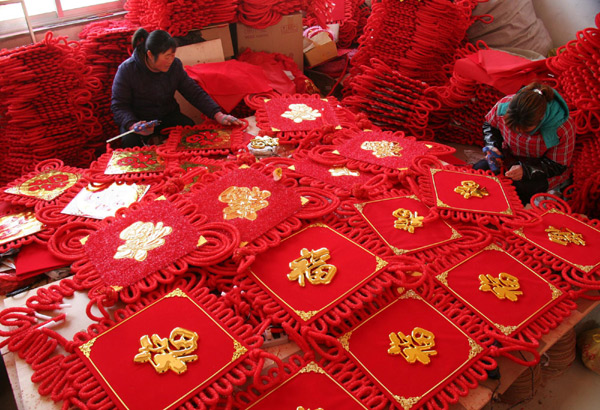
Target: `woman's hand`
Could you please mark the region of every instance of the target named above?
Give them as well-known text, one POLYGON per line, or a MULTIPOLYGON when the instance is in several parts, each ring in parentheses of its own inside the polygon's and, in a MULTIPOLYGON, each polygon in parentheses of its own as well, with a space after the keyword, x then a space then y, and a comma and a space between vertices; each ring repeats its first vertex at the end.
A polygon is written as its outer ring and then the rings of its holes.
POLYGON ((148 136, 154 133, 154 126, 146 126, 144 125, 148 122, 144 121, 139 121, 131 126, 129 130, 135 130, 136 133, 144 136, 148 136))
POLYGON ((506 177, 511 179, 514 181, 520 181, 523 177, 523 167, 520 165, 513 165, 505 174, 506 177))
POLYGON ((221 112, 218 112, 214 117, 215 120, 222 125, 243 125, 242 121, 231 115, 225 114, 221 112))

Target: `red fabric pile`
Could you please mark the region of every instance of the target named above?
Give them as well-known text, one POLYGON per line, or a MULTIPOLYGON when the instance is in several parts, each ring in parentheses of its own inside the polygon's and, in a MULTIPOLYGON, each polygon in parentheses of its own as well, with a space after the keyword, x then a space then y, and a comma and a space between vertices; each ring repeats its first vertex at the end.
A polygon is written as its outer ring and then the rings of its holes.
POLYGON ((190 0, 127 0, 124 7, 129 13, 124 17, 132 23, 143 27, 149 30, 162 29, 167 31, 173 36, 186 36, 189 31, 203 28, 211 24, 236 22, 237 0, 220 0, 212 1, 190 0))
MULTIPOLYGON (((90 75, 94 77, 102 86, 93 95, 91 101, 96 116, 103 129, 103 136, 108 137, 117 135, 119 131, 110 108, 112 83, 119 65, 131 55, 131 38, 136 28, 126 21, 109 20, 93 23, 86 25, 79 35, 81 48, 87 60, 87 64, 91 69, 90 75)), ((104 139, 98 141, 99 147, 104 145, 104 139)))
POLYGON ((55 157, 61 159, 68 165, 87 166, 92 158, 94 149, 89 146, 102 134, 102 128, 95 115, 92 97, 104 86, 90 75, 90 69, 86 64, 85 54, 76 42, 69 42, 63 37, 53 38, 52 32, 48 32, 44 40, 36 44, 5 51, 0 56, 0 70, 3 74, 0 79, 0 110, 1 116, 0 139, 3 143, 4 148, 0 154, 0 182, 6 182, 21 175, 23 167, 44 159, 55 157))

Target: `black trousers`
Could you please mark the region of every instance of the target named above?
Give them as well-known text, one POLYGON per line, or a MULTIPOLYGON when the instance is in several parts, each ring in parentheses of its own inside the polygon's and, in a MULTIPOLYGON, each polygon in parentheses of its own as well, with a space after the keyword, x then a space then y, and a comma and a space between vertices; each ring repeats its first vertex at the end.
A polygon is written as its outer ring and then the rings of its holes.
MULTIPOLYGON (((519 197, 524 206, 528 204, 532 196, 538 193, 546 192, 548 189, 548 179, 542 173, 535 173, 531 179, 525 180, 523 179, 519 181, 512 181, 513 186, 514 186, 519 197)), ((473 168, 479 170, 490 170, 487 160, 483 159, 473 165, 473 168)))
MULTIPOLYGON (((154 135, 159 135, 163 129, 180 125, 181 126, 190 126, 194 125, 194 121, 190 118, 178 111, 158 120, 162 121, 158 126, 154 128, 154 133, 147 136, 135 133, 128 134, 121 139, 121 148, 128 148, 146 145, 147 141, 154 135)), ((121 133, 128 131, 121 126, 121 133)))

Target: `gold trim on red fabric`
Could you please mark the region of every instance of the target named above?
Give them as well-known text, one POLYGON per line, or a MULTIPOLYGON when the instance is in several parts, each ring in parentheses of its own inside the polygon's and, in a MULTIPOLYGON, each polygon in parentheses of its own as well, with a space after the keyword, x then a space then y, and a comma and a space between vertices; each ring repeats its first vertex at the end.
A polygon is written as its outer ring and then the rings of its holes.
POLYGON ((356 284, 341 295, 326 305, 317 310, 305 311, 295 309, 285 300, 281 297, 270 287, 254 272, 253 273, 251 266, 248 270, 252 276, 264 286, 273 295, 304 321, 308 321, 314 316, 327 309, 350 294, 367 281, 371 279, 373 275, 387 265, 388 263, 359 244, 349 239, 323 223, 314 223, 282 240, 282 242, 290 239, 304 231, 311 228, 318 227, 326 228, 348 241, 364 250, 366 252, 374 257, 376 262, 376 266, 374 271, 368 275, 360 282, 356 284))
POLYGON ((545 309, 552 302, 563 295, 563 292, 550 283, 548 281, 526 265, 495 244, 492 244, 462 261, 453 267, 435 277, 442 283, 454 294, 473 310, 492 324, 505 335, 510 335, 530 320, 541 311, 545 309), (451 270, 465 263, 469 260, 482 253, 489 250, 498 251, 507 255, 528 270, 548 284, 548 286, 552 293, 552 298, 545 304, 530 315, 517 325, 507 326, 501 324, 493 321, 482 312, 475 307, 467 300, 449 286, 447 278, 451 270))
MULTIPOLYGON (((569 264, 586 273, 589 273, 593 270, 600 266, 600 261, 594 265, 581 265, 573 262, 563 257, 556 254, 549 250, 541 244, 527 237, 524 232, 522 228, 512 231, 527 241, 535 245, 551 255, 569 264)), ((556 209, 552 209, 548 211, 543 213, 541 217, 549 213, 554 213, 566 216, 571 219, 578 223, 583 224, 587 226, 600 234, 600 230, 599 230, 592 226, 584 223, 569 215, 556 209)))
POLYGON ((258 400, 247 408, 246 410, 250 410, 250 409, 258 404, 263 400, 295 378, 299 375, 305 373, 313 373, 322 374, 326 376, 337 385, 341 388, 344 393, 346 394, 359 405, 363 408, 368 409, 346 389, 330 375, 317 364, 313 361, 312 361, 306 365, 295 374, 290 377, 268 393, 263 396, 258 400))
POLYGON ((395 197, 376 200, 354 204, 355 208, 360 212, 363 218, 369 225, 379 236, 389 248, 393 250, 396 255, 401 255, 426 249, 462 238, 462 235, 444 220, 443 221, 452 231, 452 235, 448 239, 413 249, 400 249, 394 246, 387 241, 384 236, 371 222, 364 214, 363 210, 366 204, 370 204, 380 202, 391 200, 402 199, 406 198, 422 202, 419 198, 414 195, 409 196, 395 197))
POLYGON ((509 215, 514 215, 510 203, 507 197, 499 178, 486 175, 472 174, 463 172, 446 170, 440 169, 430 169, 431 175, 431 179, 435 196, 436 206, 442 208, 446 208, 454 210, 474 212, 474 209, 453 207, 444 203, 439 197, 438 188, 434 177, 436 173, 440 172, 444 172, 460 174, 466 176, 464 177, 475 176, 485 178, 492 180, 499 186, 502 192, 505 201, 508 207, 505 211, 490 211, 482 210, 481 212, 490 214, 509 215))
POLYGON ((428 302, 419 295, 413 290, 404 291, 402 288, 397 288, 402 292, 397 299, 364 321, 355 328, 343 335, 338 339, 344 348, 362 367, 371 377, 379 383, 379 385, 405 409, 410 409, 424 397, 454 375, 485 349, 455 324, 443 315, 428 302), (413 299, 422 301, 460 332, 467 339, 470 346, 469 354, 466 360, 452 372, 434 386, 420 396, 412 397, 405 397, 393 394, 375 375, 371 373, 369 369, 353 354, 350 348, 350 342, 353 332, 358 329, 380 313, 384 311, 403 299, 413 299))
POLYGON ((218 322, 182 290, 177 288, 124 320, 118 323, 101 334, 91 339, 87 342, 79 347, 80 350, 85 357, 112 392, 113 394, 126 409, 129 409, 114 389, 108 380, 107 380, 91 358, 91 354, 93 346, 97 340, 111 331, 126 323, 141 313, 165 299, 175 297, 187 298, 191 302, 232 340, 233 344, 233 350, 232 359, 213 374, 207 377, 192 388, 179 397, 178 397, 162 410, 170 409, 183 398, 187 396, 208 380, 213 378, 222 371, 246 353, 248 349, 232 336, 227 329, 223 328, 218 322))

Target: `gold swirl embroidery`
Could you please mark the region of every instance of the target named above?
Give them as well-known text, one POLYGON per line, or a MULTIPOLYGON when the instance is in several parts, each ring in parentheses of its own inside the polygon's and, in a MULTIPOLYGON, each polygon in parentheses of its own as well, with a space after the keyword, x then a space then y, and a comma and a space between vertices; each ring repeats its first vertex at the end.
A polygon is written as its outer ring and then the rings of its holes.
POLYGON ((372 154, 378 158, 382 158, 394 156, 399 157, 403 156, 399 153, 404 149, 397 143, 399 142, 382 140, 380 141, 364 141, 361 145, 361 149, 369 151, 373 151, 372 154))
POLYGON ((456 187, 453 191, 461 195, 466 199, 472 198, 473 197, 482 198, 485 196, 489 196, 489 193, 486 188, 481 186, 474 181, 469 180, 467 181, 462 181, 460 186, 456 187))
POLYGON ((229 206, 223 209, 223 216, 225 220, 229 220, 237 218, 244 218, 252 221, 257 219, 257 211, 265 208, 270 204, 266 200, 271 194, 268 190, 261 190, 256 185, 251 189, 247 187, 230 186, 220 194, 218 198, 220 202, 227 203, 229 206))
POLYGON ((130 258, 134 259, 140 262, 144 261, 147 257, 149 251, 164 245, 165 241, 164 237, 170 234, 174 230, 168 226, 163 226, 163 222, 159 222, 155 225, 151 222, 143 222, 139 221, 132 224, 121 232, 119 237, 127 242, 119 246, 113 258, 115 259, 130 258))
POLYGON ((321 113, 317 110, 305 104, 291 104, 288 106, 289 110, 285 112, 280 116, 291 120, 296 123, 300 123, 303 121, 313 121, 320 117, 321 117, 321 113))

